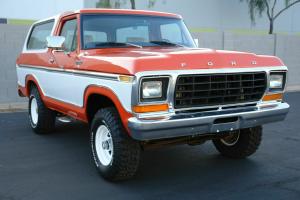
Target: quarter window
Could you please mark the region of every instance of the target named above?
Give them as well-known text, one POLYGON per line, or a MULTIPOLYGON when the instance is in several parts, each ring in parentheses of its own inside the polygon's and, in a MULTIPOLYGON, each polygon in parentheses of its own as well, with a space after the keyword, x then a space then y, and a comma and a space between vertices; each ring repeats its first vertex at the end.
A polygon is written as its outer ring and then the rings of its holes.
POLYGON ((51 35, 51 33, 54 23, 54 21, 50 21, 45 23, 34 25, 34 26, 31 32, 27 45, 27 49, 32 50, 46 49, 47 47, 47 45, 46 38, 51 35))

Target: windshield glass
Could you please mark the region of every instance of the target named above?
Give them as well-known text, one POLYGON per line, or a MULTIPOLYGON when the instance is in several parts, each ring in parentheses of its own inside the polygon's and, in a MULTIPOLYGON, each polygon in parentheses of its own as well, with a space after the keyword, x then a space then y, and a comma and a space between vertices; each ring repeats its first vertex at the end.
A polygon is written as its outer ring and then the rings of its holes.
POLYGON ((115 47, 134 47, 157 46, 165 46, 163 47, 178 46, 195 47, 193 40, 187 28, 181 19, 164 17, 137 15, 117 15, 95 14, 83 14, 81 17, 81 41, 83 49, 108 48, 115 47))

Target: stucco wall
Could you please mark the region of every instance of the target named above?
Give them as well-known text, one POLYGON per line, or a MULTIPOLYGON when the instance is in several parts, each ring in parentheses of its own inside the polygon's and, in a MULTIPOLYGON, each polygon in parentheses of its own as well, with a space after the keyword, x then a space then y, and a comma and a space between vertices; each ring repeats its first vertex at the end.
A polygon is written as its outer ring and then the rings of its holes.
MULTIPOLYGON (((156 0, 154 7, 148 8, 148 0, 136 0, 136 9, 149 9, 159 11, 178 13, 184 17, 185 21, 190 28, 205 28, 214 29, 219 31, 236 30, 244 29, 249 30, 262 30, 267 32, 269 23, 265 13, 261 18, 257 17, 255 25, 254 25, 249 18, 248 7, 246 1, 241 2, 241 0, 156 0)), ((24 1, 18 0, 12 0, 6 1, 2 0, 0 8, 0 18, 7 18, 28 19, 39 20, 66 11, 79 9, 84 7, 87 8, 94 7, 99 0, 28 0, 24 1)), ((275 22, 275 32, 300 32, 300 4, 296 4, 277 18, 275 22)), ((130 0, 118 0, 121 4, 121 8, 130 8, 130 0)), ((284 7, 284 0, 279 0, 275 10, 276 13, 284 7)), ((115 2, 117 0, 111 0, 111 2, 115 2)))
MULTIPOLYGON (((199 39, 199 46, 217 49, 222 49, 253 52, 259 54, 277 55, 281 58, 289 68, 289 75, 288 86, 300 86, 300 36, 286 35, 243 35, 225 32, 226 33, 218 32, 212 33, 195 33, 194 37, 199 39)), ((15 66, 15 61, 22 48, 29 26, 4 25, 0 25, 0 93, 0 104, 7 103, 13 103, 24 102, 25 98, 19 98, 17 94, 17 82, 15 66)))
POLYGON ((3 25, 0 24, 0 103, 9 103, 14 102, 12 103, 21 102, 25 99, 18 97, 17 90, 17 79, 15 66, 15 62, 18 54, 21 52, 25 38, 29 28, 29 26, 4 25, 3 25))

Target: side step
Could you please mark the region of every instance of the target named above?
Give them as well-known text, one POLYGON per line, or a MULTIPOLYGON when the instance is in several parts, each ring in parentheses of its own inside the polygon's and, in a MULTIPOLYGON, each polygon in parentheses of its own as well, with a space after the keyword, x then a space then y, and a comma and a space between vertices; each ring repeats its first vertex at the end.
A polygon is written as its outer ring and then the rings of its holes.
POLYGON ((61 117, 57 117, 57 120, 63 123, 70 123, 75 120, 70 117, 66 116, 59 116, 61 117))

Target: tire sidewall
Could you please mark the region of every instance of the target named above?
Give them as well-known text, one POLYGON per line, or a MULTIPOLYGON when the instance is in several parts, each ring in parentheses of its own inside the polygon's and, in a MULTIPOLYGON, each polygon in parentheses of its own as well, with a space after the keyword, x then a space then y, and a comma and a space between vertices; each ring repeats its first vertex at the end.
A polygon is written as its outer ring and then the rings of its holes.
POLYGON ((103 118, 98 118, 96 119, 95 119, 91 127, 91 144, 93 160, 94 160, 96 167, 101 173, 102 174, 109 174, 111 173, 111 169, 114 162, 115 153, 115 146, 113 136, 113 134, 110 127, 103 118), (96 149, 96 145, 95 144, 96 140, 95 140, 97 129, 102 125, 104 125, 110 131, 112 139, 113 145, 113 153, 111 162, 107 165, 103 165, 99 159, 96 149))
POLYGON ((38 89, 36 86, 32 86, 30 93, 28 104, 28 116, 30 125, 33 131, 37 134, 46 134, 52 132, 55 126, 56 113, 45 106, 43 102, 38 89), (36 101, 37 107, 37 121, 35 124, 32 118, 31 108, 33 99, 37 100, 36 101))
MULTIPOLYGON (((30 124, 33 129, 36 129, 39 123, 39 118, 38 116, 37 123, 35 124, 32 119, 31 108, 32 104, 32 100, 35 99, 36 99, 37 105, 39 107, 38 100, 34 93, 33 93, 30 95, 28 107, 29 120, 30 124)), ((39 109, 38 107, 38 115, 39 117, 39 109)))

